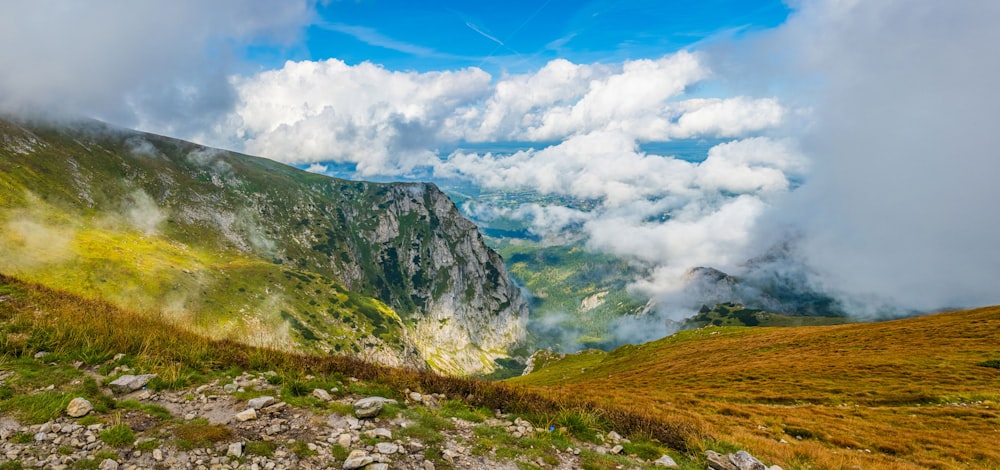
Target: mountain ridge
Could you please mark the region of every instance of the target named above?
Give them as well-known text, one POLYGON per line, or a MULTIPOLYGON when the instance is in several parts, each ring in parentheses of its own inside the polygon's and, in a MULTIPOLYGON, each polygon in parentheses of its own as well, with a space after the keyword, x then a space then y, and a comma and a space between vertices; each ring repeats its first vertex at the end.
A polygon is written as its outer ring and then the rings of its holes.
POLYGON ((352 352, 386 364, 427 367, 459 374, 489 372, 523 340, 528 309, 518 288, 509 280, 500 256, 484 245, 475 225, 461 217, 454 205, 434 184, 345 181, 309 173, 264 159, 206 147, 175 139, 116 128, 94 121, 55 124, 7 120, 0 121, 0 221, 6 229, 0 247, 16 256, 0 262, 0 270, 82 294, 106 298, 132 308, 163 313, 204 332, 270 344, 290 342, 307 349, 352 352))

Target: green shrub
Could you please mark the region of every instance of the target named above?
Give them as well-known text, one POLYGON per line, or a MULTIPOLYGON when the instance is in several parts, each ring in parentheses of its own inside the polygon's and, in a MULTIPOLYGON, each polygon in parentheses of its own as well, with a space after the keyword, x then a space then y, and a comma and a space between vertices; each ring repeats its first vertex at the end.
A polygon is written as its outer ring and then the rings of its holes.
POLYGON ((977 365, 983 367, 987 367, 991 368, 1000 369, 1000 359, 994 359, 978 363, 977 365))

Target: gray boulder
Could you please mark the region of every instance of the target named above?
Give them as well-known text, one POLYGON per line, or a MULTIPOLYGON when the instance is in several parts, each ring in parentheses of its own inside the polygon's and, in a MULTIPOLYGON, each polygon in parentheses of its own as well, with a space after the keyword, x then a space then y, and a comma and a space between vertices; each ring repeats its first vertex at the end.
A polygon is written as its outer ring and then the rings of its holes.
POLYGON ((362 468, 374 462, 374 458, 370 456, 364 450, 353 450, 343 464, 343 470, 353 470, 362 468))
POLYGON ((735 465, 740 470, 768 470, 768 467, 747 452, 741 450, 734 454, 730 454, 728 457, 731 463, 735 465))
POLYGON ((360 419, 372 418, 378 416, 385 404, 394 404, 399 403, 395 400, 374 396, 357 400, 353 405, 355 416, 360 419))
POLYGON ((156 374, 144 374, 142 375, 123 375, 109 384, 110 388, 117 393, 128 393, 140 389, 146 385, 149 381, 157 376, 156 374))
POLYGON ((275 402, 275 398, 271 396, 262 396, 248 400, 248 407, 255 410, 259 410, 275 402))
POLYGON ((737 466, 733 464, 727 456, 711 450, 706 450, 705 453, 708 466, 710 470, 740 470, 737 466))
POLYGON ((678 465, 674 459, 667 455, 663 455, 663 456, 653 462, 654 466, 670 468, 677 468, 678 465))

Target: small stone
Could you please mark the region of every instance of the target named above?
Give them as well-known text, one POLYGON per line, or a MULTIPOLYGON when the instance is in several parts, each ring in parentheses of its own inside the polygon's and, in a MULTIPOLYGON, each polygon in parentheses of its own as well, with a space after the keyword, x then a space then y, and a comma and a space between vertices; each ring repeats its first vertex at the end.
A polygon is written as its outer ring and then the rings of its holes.
POLYGON ((459 456, 458 455, 458 454, 450 449, 447 449, 442 452, 442 456, 445 461, 454 465, 455 461, 455 457, 459 456))
POLYGON ((227 452, 227 456, 230 456, 238 458, 242 457, 243 453, 244 443, 240 442, 229 444, 227 452))
POLYGON ((352 435, 348 433, 344 433, 339 436, 337 442, 339 445, 345 448, 349 448, 351 444, 352 440, 352 435))
POLYGON ((34 359, 41 359, 48 355, 49 353, 46 351, 39 351, 34 354, 34 359))
POLYGON ((388 455, 394 454, 398 452, 399 448, 396 444, 389 442, 378 442, 376 445, 377 452, 381 454, 388 455))
POLYGON ((365 470, 389 470, 389 465, 386 463, 374 463, 365 467, 365 470))
POLYGON ((68 405, 66 409, 66 414, 71 417, 76 418, 82 417, 88 414, 93 408, 92 404, 87 400, 81 397, 75 397, 68 405))
POLYGON ((98 470, 118 470, 119 466, 118 462, 112 459, 104 459, 99 465, 98 470))
POLYGON ((110 388, 117 393, 126 393, 141 389, 143 387, 151 380, 157 376, 156 374, 144 374, 142 375, 123 375, 109 384, 110 388))
POLYGON ((612 442, 616 443, 620 442, 622 438, 617 432, 613 431, 612 431, 607 434, 607 439, 611 440, 612 442))
POLYGON ((232 393, 236 392, 239 388, 239 386, 235 383, 228 383, 223 386, 223 391, 227 393, 232 393))
POLYGON ((248 401, 248 407, 255 410, 263 408, 274 403, 275 402, 275 398, 271 396, 261 396, 248 401))
POLYGON ((193 420, 198 416, 194 413, 186 413, 183 418, 187 421, 193 420))
POLYGON ((47 440, 48 440, 48 434, 44 432, 39 432, 34 435, 34 440, 37 442, 43 442, 47 440))
POLYGON ((620 454, 622 453, 624 449, 622 445, 616 445, 610 449, 610 453, 616 455, 620 454))
POLYGON ((317 388, 312 391, 312 396, 324 402, 328 402, 332 400, 332 396, 326 391, 322 389, 317 388))
POLYGON ((155 461, 162 461, 164 457, 161 449, 157 448, 152 451, 152 456, 155 461))
POLYGON ((409 395, 410 400, 419 403, 421 402, 423 398, 421 394, 417 392, 410 392, 409 395))
POLYGON ((256 410, 252 408, 243 411, 236 414, 235 417, 236 420, 243 422, 256 419, 257 415, 256 410))
POLYGON ((352 470, 362 468, 374 462, 374 459, 368 455, 364 450, 353 450, 343 464, 343 470, 352 470))
POLYGON ((115 362, 119 361, 120 360, 125 357, 125 354, 123 353, 118 353, 113 357, 112 361, 115 362))
POLYGON ((391 431, 385 428, 376 428, 364 433, 370 437, 386 439, 392 439, 391 431))
POLYGON ((608 453, 608 449, 603 446, 599 446, 594 449, 594 450, 597 454, 604 455, 608 453))
POLYGON ((372 418, 378 415, 381 411, 385 404, 396 404, 397 400, 374 396, 357 400, 353 405, 354 407, 355 416, 360 419, 372 418))
POLYGON ((423 463, 424 470, 435 470, 435 466, 433 462, 429 460, 425 460, 423 463))
POLYGON ((677 468, 678 464, 671 457, 667 455, 663 455, 663 456, 653 462, 653 465, 656 466, 670 468, 677 468))

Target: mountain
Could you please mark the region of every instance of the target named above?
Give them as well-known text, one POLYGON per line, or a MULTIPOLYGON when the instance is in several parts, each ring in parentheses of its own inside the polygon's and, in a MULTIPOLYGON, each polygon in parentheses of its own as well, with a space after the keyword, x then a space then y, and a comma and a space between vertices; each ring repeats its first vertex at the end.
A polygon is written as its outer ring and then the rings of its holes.
POLYGON ((1000 306, 891 321, 828 326, 770 328, 712 327, 683 331, 657 341, 607 352, 590 350, 571 355, 538 353, 530 359, 531 373, 509 381, 551 397, 578 397, 649 412, 667 421, 701 423, 710 441, 706 446, 717 450, 745 448, 764 460, 778 462, 786 468, 872 468, 876 469, 959 468, 997 468, 1000 456, 996 443, 1000 418, 1000 349, 1000 306))
POLYGON ((0 272, 149 313, 210 336, 294 350, 349 353, 386 364, 425 367, 456 374, 490 372, 524 340, 528 306, 510 278, 499 255, 485 245, 476 226, 460 215, 451 201, 433 185, 418 183, 375 183, 341 180, 304 172, 275 162, 89 121, 53 123, 7 119, 0 124, 0 272))

